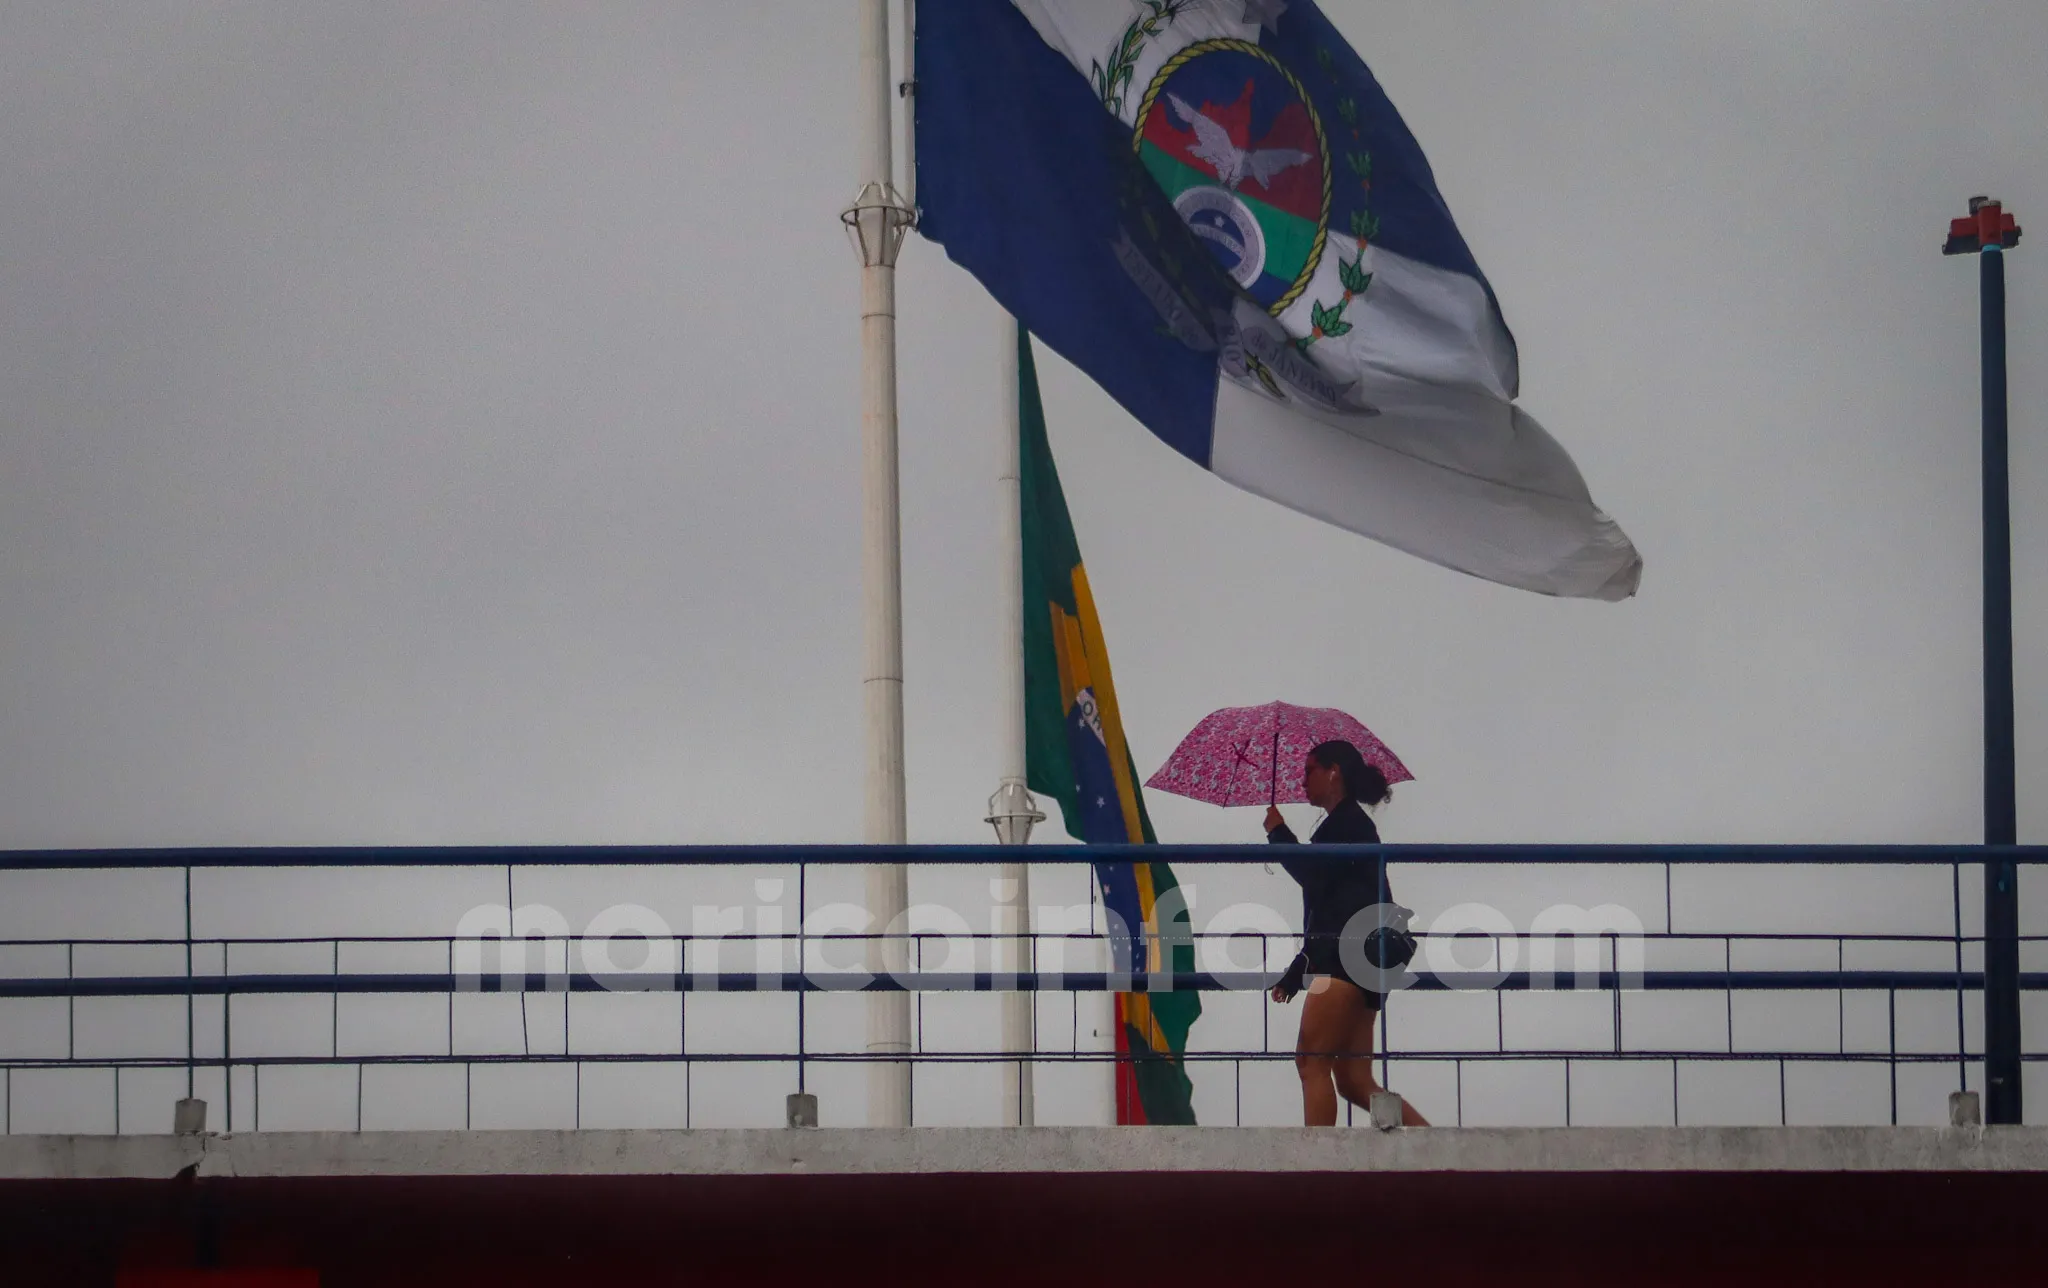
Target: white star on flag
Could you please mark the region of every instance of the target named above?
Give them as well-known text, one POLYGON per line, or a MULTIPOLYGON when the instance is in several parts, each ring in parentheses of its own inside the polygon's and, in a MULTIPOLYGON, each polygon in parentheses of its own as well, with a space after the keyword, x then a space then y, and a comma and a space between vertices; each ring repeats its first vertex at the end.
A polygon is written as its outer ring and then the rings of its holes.
POLYGON ((1277 33, 1278 22, 1288 6, 1288 0, 1244 0, 1244 12, 1242 21, 1248 24, 1256 23, 1260 27, 1277 33))

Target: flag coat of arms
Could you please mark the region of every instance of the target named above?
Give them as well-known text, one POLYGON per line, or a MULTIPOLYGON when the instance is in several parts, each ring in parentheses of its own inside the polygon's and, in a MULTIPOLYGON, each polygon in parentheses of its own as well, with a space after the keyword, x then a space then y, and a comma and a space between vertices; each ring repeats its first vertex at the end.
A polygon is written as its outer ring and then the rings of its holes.
MULTIPOLYGON (((1086 844, 1147 845, 1156 841, 1124 734, 1104 638, 1046 434, 1028 337, 1019 332, 1020 492, 1028 787, 1058 802, 1069 834, 1086 844)), ((1201 1010, 1200 995, 1189 990, 1115 994, 1116 1110, 1118 1124, 1193 1125, 1192 1088, 1182 1063, 1189 1031, 1201 1010)), ((1195 963, 1187 911, 1168 863, 1118 860, 1095 863, 1115 972, 1159 975, 1192 973, 1195 963)))
POLYGON ((1594 501, 1571 456, 1514 401, 1520 391, 1517 347, 1492 290, 1439 193, 1425 155, 1369 70, 1310 0, 945 0, 918 10, 916 115, 921 231, 982 282, 1023 325, 1089 375, 1168 446, 1235 485, 1446 567, 1542 594, 1619 600, 1636 592, 1642 562, 1625 533, 1594 501))

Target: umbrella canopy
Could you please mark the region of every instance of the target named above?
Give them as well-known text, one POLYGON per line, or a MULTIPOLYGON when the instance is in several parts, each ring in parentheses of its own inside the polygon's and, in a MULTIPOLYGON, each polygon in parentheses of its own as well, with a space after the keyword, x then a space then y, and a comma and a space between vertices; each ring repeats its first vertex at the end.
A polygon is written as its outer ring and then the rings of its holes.
POLYGON ((1301 707, 1277 701, 1262 706, 1221 709, 1202 719, 1145 786, 1221 806, 1305 803, 1301 771, 1307 752, 1322 742, 1342 739, 1356 746, 1366 761, 1380 769, 1390 784, 1414 780, 1404 764, 1362 722, 1338 709, 1301 707))

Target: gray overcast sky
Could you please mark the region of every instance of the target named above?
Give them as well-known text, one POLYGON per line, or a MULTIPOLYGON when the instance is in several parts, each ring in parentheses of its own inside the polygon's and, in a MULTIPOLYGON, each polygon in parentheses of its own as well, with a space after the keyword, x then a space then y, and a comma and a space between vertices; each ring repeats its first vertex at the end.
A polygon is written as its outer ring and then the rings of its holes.
MULTIPOLYGON (((176 3, 0 8, 0 840, 9 845, 853 839, 859 830, 857 272, 835 220, 854 183, 852 6, 811 1, 636 4, 176 3)), ((1944 223, 1981 189, 2045 220, 2048 7, 1995 2, 1327 3, 1423 141, 1522 342, 1526 404, 1561 436, 1649 560, 1642 598, 1625 606, 1547 602, 1428 567, 1233 491, 1170 454, 1069 368, 1046 364, 1051 426, 1109 633, 1135 752, 1146 771, 1212 706, 1277 698, 1351 708, 1400 750, 1421 777, 1389 813, 1389 835, 1411 840, 1974 840, 1978 825, 1976 270, 1937 254, 1944 223)), ((903 467, 912 836, 972 840, 995 773, 995 311, 972 281, 914 241, 902 277, 903 467)), ((2048 750, 2043 326, 2033 253, 2012 256, 2021 770, 2033 782, 2048 750)), ((1255 819, 1155 798, 1166 838, 1239 837, 1255 819)))
MULTIPOLYGON (((300 842, 635 842, 849 840, 858 834, 858 387, 854 261, 835 220, 854 183, 852 7, 804 0, 742 4, 219 4, 184 0, 0 9, 0 759, 0 839, 11 846, 300 842)), ((1046 399, 1140 762, 1148 771, 1211 706, 1281 697, 1356 710, 1420 775, 1388 819, 1402 840, 1975 840, 1977 810, 1976 271, 1936 254, 1945 223, 1980 189, 2045 220, 2048 7, 1984 2, 1328 2, 1421 138, 1523 344, 1525 394, 1650 560, 1641 599, 1623 606, 1539 601, 1406 559, 1236 492, 1171 455, 1070 369, 1049 361, 1046 399)), ((918 840, 976 840, 993 777, 995 309, 934 247, 912 244, 903 269, 903 510, 911 830, 918 840)), ((2035 255, 2011 257, 2021 771, 2036 780, 2047 750, 2044 345, 2035 255)), ((1230 838, 1255 820, 1154 799, 1167 839, 1230 838)))
MULTIPOLYGON (((636 3, 0 3, 0 846, 856 840, 860 826, 857 271, 836 219, 855 185, 853 5, 820 0, 636 3)), ((1547 601, 1430 567, 1237 492, 1174 456, 1064 363, 1043 362, 1050 426, 1108 633, 1134 754, 1148 773, 1208 709, 1281 697, 1358 713, 1416 770, 1383 823, 1397 841, 1976 841, 1980 831, 1976 266, 1938 254, 1946 221, 1987 190, 2047 229, 2048 8, 2033 0, 1323 0, 1415 129, 1522 345, 1525 404, 1559 436, 1648 560, 1641 598, 1625 605, 1547 601)), ((901 279, 908 758, 912 839, 973 842, 995 778, 997 312, 971 279, 913 240, 901 279)), ((2038 247, 2011 256, 2022 840, 2044 840, 2041 771, 2048 762, 2048 345, 2038 247)), ((1152 797, 1164 840, 1254 839, 1256 816, 1152 797)))

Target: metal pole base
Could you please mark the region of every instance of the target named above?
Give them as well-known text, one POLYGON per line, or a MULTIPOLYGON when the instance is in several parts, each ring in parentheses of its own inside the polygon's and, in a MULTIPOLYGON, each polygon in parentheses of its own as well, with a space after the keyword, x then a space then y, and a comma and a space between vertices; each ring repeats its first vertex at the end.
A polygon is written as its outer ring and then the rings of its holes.
POLYGON ((1954 1127, 1980 1127, 1982 1123, 1981 1103, 1979 1093, 1974 1091, 1958 1091, 1950 1093, 1948 1100, 1949 1114, 1949 1126, 1954 1127))
POLYGON ((1405 1102, 1399 1094, 1383 1090, 1371 1094, 1369 1105, 1371 1125, 1378 1130, 1387 1131, 1399 1129, 1403 1122, 1405 1102))
POLYGON ((197 1135, 206 1132, 207 1102, 202 1099, 188 1097, 177 1101, 174 1110, 174 1133, 178 1135, 197 1135))

